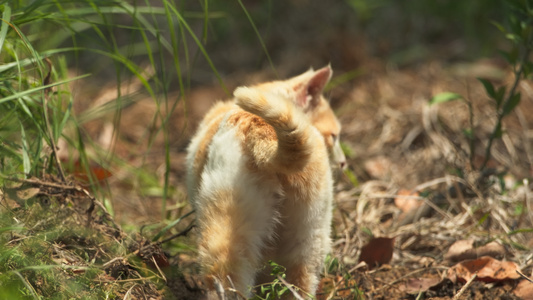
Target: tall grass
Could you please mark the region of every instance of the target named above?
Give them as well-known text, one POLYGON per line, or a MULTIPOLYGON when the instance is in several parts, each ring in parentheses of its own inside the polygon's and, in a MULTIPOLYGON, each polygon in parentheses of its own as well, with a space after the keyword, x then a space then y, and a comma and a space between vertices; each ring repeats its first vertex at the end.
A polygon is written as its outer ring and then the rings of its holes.
MULTIPOLYGON (((126 167, 128 163, 99 148, 83 128, 85 123, 105 115, 111 115, 116 129, 120 122, 123 108, 132 103, 137 93, 145 93, 153 100, 157 108, 152 124, 160 124, 155 131, 146 131, 150 149, 156 135, 162 134, 164 138, 165 158, 163 186, 156 186, 162 190, 163 205, 162 213, 166 213, 166 203, 171 189, 169 180, 170 168, 170 142, 169 128, 170 116, 184 96, 191 67, 191 56, 203 56, 223 86, 221 79, 203 44, 207 37, 206 30, 202 30, 204 36, 198 37, 191 23, 207 25, 211 16, 208 7, 208 1, 204 1, 203 10, 198 13, 185 11, 181 4, 170 1, 104 1, 96 0, 20 1, 0 1, 0 200, 6 200, 12 181, 50 175, 65 183, 68 173, 63 169, 74 162, 61 160, 58 156, 60 138, 67 141, 71 152, 79 156, 79 163, 92 183, 98 180, 92 171, 90 161, 96 161, 105 166, 113 162, 126 167), (101 77, 117 83, 116 98, 107 104, 79 113, 74 110, 76 98, 72 90, 73 84, 85 84, 101 77), (126 94, 122 93, 121 84, 130 80, 140 81, 141 90, 126 94), (173 99, 170 92, 173 86, 178 86, 180 99, 173 99), (194 44, 199 53, 190 53, 190 43, 194 44), (87 145, 97 149, 89 154, 87 145)), ((76 296, 75 290, 88 288, 90 284, 77 284, 73 292, 60 289, 64 278, 55 275, 52 261, 40 257, 31 252, 32 246, 25 242, 17 246, 4 247, 16 230, 30 234, 11 209, 5 210, 2 202, 1 217, 7 222, 2 222, 0 230, 0 261, 5 262, 0 282, 0 297, 39 299, 55 292, 66 292, 57 299, 76 296), (31 274, 51 284, 46 295, 35 284, 35 277, 28 278, 27 268, 32 270, 31 274)), ((36 236, 28 239, 35 243, 33 249, 50 247, 50 243, 36 236)), ((97 184, 93 184, 93 193, 106 194, 97 184)), ((155 177, 150 172, 137 171, 137 176, 155 177)))
MULTIPOLYGON (((122 109, 132 101, 130 95, 121 95, 121 83, 132 77, 142 84, 143 92, 148 94, 157 106, 157 113, 153 119, 154 124, 158 122, 162 125, 147 137, 151 145, 155 135, 162 134, 165 140, 165 170, 163 200, 168 198, 170 161, 168 126, 169 118, 179 102, 169 97, 169 89, 173 86, 178 86, 182 99, 188 81, 187 76, 191 66, 189 49, 191 41, 208 63, 223 86, 222 81, 201 40, 206 40, 206 30, 203 37, 198 37, 189 23, 190 19, 206 24, 210 17, 206 0, 203 10, 200 15, 184 11, 170 0, 155 5, 149 0, 141 4, 137 1, 88 1, 9 1, 2 4, 2 24, 0 28, 1 59, 0 78, 3 84, 0 90, 0 109, 3 113, 0 117, 0 152, 3 156, 0 171, 3 178, 17 174, 37 176, 43 169, 61 175, 61 169, 54 156, 58 141, 66 126, 71 127, 82 136, 68 138, 69 143, 80 155, 80 160, 87 174, 91 174, 83 144, 90 143, 81 125, 95 117, 111 113, 116 127, 120 121, 122 109), (69 88, 69 83, 88 76, 95 78, 107 77, 115 73, 117 96, 110 104, 75 115, 72 110, 74 98, 69 88), (45 148, 52 149, 48 156, 42 155, 45 148), (68 74, 74 70, 80 75, 73 77, 68 74)), ((108 159, 110 155, 102 155, 108 159)))

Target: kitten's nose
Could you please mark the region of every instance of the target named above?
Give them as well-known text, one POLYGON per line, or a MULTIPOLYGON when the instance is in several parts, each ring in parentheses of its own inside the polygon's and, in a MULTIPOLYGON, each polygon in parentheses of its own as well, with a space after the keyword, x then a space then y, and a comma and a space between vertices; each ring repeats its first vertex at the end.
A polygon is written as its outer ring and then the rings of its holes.
POLYGON ((346 169, 347 165, 346 161, 342 161, 340 162, 339 163, 340 169, 342 170, 346 169))

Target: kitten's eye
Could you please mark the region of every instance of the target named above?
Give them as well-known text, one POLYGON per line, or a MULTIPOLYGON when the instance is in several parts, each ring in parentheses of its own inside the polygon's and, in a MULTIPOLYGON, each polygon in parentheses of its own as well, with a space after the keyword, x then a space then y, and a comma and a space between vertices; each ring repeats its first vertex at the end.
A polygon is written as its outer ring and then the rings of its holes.
POLYGON ((331 138, 335 141, 337 140, 337 135, 335 134, 331 134, 331 138))

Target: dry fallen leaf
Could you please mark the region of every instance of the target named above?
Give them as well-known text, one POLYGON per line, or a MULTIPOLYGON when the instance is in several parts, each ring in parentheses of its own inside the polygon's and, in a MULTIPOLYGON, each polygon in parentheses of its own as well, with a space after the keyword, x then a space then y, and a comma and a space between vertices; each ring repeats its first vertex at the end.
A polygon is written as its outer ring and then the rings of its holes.
POLYGON ((361 253, 359 259, 360 263, 362 261, 366 262, 370 269, 380 265, 386 264, 390 262, 392 258, 394 245, 394 238, 381 237, 379 238, 374 238, 361 248, 361 253))
POLYGON ((533 283, 528 281, 529 280, 521 280, 514 290, 513 289, 513 294, 519 297, 523 300, 533 300, 533 283))
POLYGON ((72 173, 77 180, 83 184, 87 184, 90 183, 90 177, 94 178, 98 182, 102 182, 113 174, 108 170, 97 164, 93 162, 91 162, 89 167, 90 168, 86 169, 82 166, 81 161, 78 160, 73 163, 72 170, 67 170, 72 173))
POLYGON ((419 197, 419 194, 417 192, 413 192, 409 190, 404 189, 400 189, 397 193, 397 197, 394 200, 395 205, 403 212, 405 213, 417 208, 421 206, 424 202, 417 199, 414 197, 419 197))
POLYGON ((469 254, 466 258, 463 258, 464 254, 470 251, 474 248, 474 240, 460 240, 455 242, 449 247, 448 252, 444 255, 444 259, 447 260, 455 262, 467 259, 471 259, 472 258, 469 254))
POLYGON ((439 278, 409 278, 405 284, 405 286, 401 286, 401 289, 410 294, 417 294, 421 292, 424 292, 437 285, 443 280, 439 278))
POLYGON ((383 156, 377 156, 379 157, 372 158, 365 161, 364 166, 365 171, 369 173, 372 177, 379 179, 385 179, 389 174, 392 163, 387 157, 383 156))
POLYGON ((27 200, 35 196, 40 192, 40 188, 36 187, 28 187, 30 188, 21 189, 16 192, 19 199, 23 200, 27 200))
POLYGON ((477 273, 477 280, 485 282, 494 282, 520 278, 520 275, 515 271, 519 270, 518 266, 513 262, 507 261, 500 261, 488 256, 485 256, 478 259, 464 261, 455 265, 448 270, 448 278, 454 282, 458 281, 465 282, 469 280, 473 275, 477 273))
POLYGON ((487 244, 477 248, 474 247, 474 240, 460 240, 452 244, 447 252, 444 257, 447 261, 456 262, 472 259, 484 256, 489 256, 494 258, 498 258, 503 257, 505 253, 505 249, 502 245, 497 242, 491 242, 487 244))

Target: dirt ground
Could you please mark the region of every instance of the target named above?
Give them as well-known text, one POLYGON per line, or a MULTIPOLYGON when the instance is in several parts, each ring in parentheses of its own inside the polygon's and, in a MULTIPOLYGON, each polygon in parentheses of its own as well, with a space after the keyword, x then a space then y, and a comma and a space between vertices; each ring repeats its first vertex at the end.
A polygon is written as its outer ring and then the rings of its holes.
MULTIPOLYGON (((482 173, 479 169, 485 157, 485 148, 496 121, 494 106, 477 77, 489 78, 496 86, 512 84, 514 78, 503 60, 497 58, 470 60, 459 59, 454 55, 461 46, 459 41, 427 48, 419 57, 397 60, 385 59, 382 54, 407 41, 401 37, 385 36, 371 43, 363 36, 349 31, 351 21, 338 27, 322 28, 318 37, 323 44, 307 52, 313 31, 303 36, 276 33, 282 25, 272 24, 272 36, 289 38, 291 42, 267 39, 267 44, 288 45, 272 52, 279 78, 285 78, 303 71, 310 66, 317 68, 331 62, 334 73, 331 87, 326 93, 343 126, 341 137, 349 164, 348 172, 337 174, 332 256, 324 272, 317 299, 533 299, 532 285, 524 278, 533 276, 533 240, 532 187, 530 180, 533 176, 533 83, 523 80, 519 86, 522 102, 504 121, 502 138, 495 141, 491 157, 482 173), (463 264, 479 264, 483 257, 493 258, 495 264, 510 262, 515 265, 508 274, 500 266, 492 273, 484 266, 464 271, 463 264), (458 92, 466 100, 430 105, 428 100, 442 92, 458 92), (493 241, 497 250, 483 251, 493 241), (470 245, 456 250, 457 241, 470 245), (378 253, 384 257, 368 257, 368 252, 378 253), (469 135, 476 148, 472 154, 469 135)), ((176 90, 169 98, 171 107, 177 101, 167 124, 168 140, 158 129, 162 124, 153 117, 170 113, 142 93, 134 93, 130 103, 122 110, 119 121, 111 113, 84 124, 85 133, 93 139, 98 147, 119 158, 123 163, 112 161, 105 187, 111 201, 115 222, 126 228, 148 228, 167 224, 190 211, 185 190, 184 151, 200 119, 215 101, 227 98, 227 94, 209 72, 196 72, 195 82, 182 98, 176 90), (170 193, 164 206, 161 193, 165 175, 165 150, 167 141, 170 149, 170 193), (156 180, 143 178, 143 172, 150 174, 156 180)), ((172 299, 195 299, 203 294, 198 280, 194 246, 178 251, 167 242, 160 247, 168 258, 168 288, 157 297, 172 299)), ((274 79, 276 75, 267 68, 253 68, 257 54, 237 42, 232 46, 238 55, 229 55, 227 47, 231 40, 214 50, 212 59, 223 66, 223 80, 229 92, 240 85, 274 79)), ((94 89, 94 84, 80 85, 75 108, 78 114, 112 101, 116 96, 116 83, 111 82, 94 89)), ((296 27, 316 11, 317 7, 307 8, 304 1, 296 1, 300 14, 286 20, 296 27)), ((122 85, 124 95, 142 89, 138 82, 130 81, 122 85)), ((195 229, 178 238, 184 245, 194 245, 195 229)), ((174 234, 184 230, 194 218, 190 216, 173 229, 174 234)))
MULTIPOLYGON (((505 136, 495 144, 486 175, 476 171, 484 157, 484 148, 495 121, 495 111, 476 77, 490 78, 497 84, 508 84, 512 78, 502 62, 497 59, 460 63, 452 63, 436 60, 400 68, 388 66, 377 60, 369 59, 355 79, 335 86, 327 93, 343 127, 342 139, 349 159, 350 170, 357 182, 345 174, 337 174, 333 256, 339 264, 324 275, 317 299, 354 299, 359 295, 365 299, 520 299, 516 294, 517 287, 528 284, 519 277, 485 280, 472 280, 462 292, 465 281, 449 279, 450 267, 466 259, 451 261, 446 258, 452 244, 461 240, 473 240, 477 246, 495 241, 504 249, 488 255, 500 260, 515 262, 523 274, 530 277, 533 271, 530 250, 533 245, 531 230, 509 235, 515 230, 532 228, 531 201, 531 187, 527 179, 533 175, 531 155, 531 129, 533 125, 533 84, 523 81, 520 86, 523 97, 521 104, 504 122, 505 136), (429 106, 428 102, 435 94, 452 91, 463 95, 473 106, 476 150, 470 165, 468 140, 463 132, 470 126, 468 106, 465 102, 458 101, 429 106), (380 263, 378 267, 358 264, 362 247, 375 237, 394 238, 389 245, 375 245, 375 250, 390 248, 392 258, 380 263), (401 206, 402 199, 415 199, 412 209, 401 206)), ((170 122, 171 184, 177 190, 167 204, 168 214, 177 216, 188 210, 184 184, 184 150, 198 121, 215 100, 225 98, 224 91, 217 85, 192 88, 178 105, 170 122)), ((164 141, 161 135, 155 138, 150 148, 143 137, 157 109, 151 99, 140 99, 123 111, 114 152, 134 166, 156 171, 159 181, 163 181, 164 141)), ((137 194, 128 182, 128 173, 114 167, 108 182, 112 197, 116 221, 124 225, 135 219, 135 224, 153 224, 161 220, 161 197, 137 194)), ((201 294, 196 278, 194 252, 170 256, 170 267, 184 270, 185 275, 169 281, 167 297, 179 299, 194 298, 201 294)), ((105 128, 112 123, 96 122, 86 127, 102 145, 106 144, 105 128)), ((259 72, 245 78, 227 78, 230 89, 240 84, 267 79, 268 75, 259 72)), ((184 241, 191 243, 194 239, 194 229, 184 241)), ((466 258, 478 259, 479 253, 466 258)))

